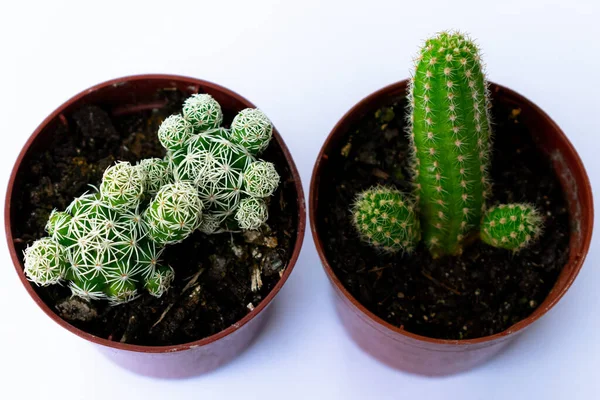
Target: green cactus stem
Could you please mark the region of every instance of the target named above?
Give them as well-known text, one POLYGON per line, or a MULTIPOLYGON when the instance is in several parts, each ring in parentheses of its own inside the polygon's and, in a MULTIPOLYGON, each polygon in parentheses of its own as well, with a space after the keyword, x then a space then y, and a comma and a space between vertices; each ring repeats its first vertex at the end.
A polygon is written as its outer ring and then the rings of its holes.
POLYGON ((280 178, 273 163, 259 160, 252 163, 246 168, 244 176, 244 186, 245 190, 249 195, 262 198, 271 196, 275 191, 279 184, 280 178))
POLYGON ((191 234, 198 226, 202 213, 203 206, 198 196, 197 190, 190 184, 186 182, 178 182, 163 186, 148 207, 144 214, 143 219, 148 228, 149 237, 159 245, 173 244, 181 241, 191 234))
POLYGON ((447 254, 456 255, 462 252, 463 243, 478 230, 486 198, 489 194, 487 171, 490 157, 490 126, 488 113, 489 103, 487 86, 478 48, 469 38, 459 33, 444 32, 431 39, 427 40, 416 61, 415 69, 409 93, 410 107, 410 136, 413 147, 413 172, 424 240, 434 258, 447 254))
POLYGON ((139 203, 144 193, 145 187, 145 176, 141 168, 132 166, 129 162, 120 162, 108 168, 104 173, 100 190, 102 199, 115 208, 135 208, 139 203))
POLYGON ((193 127, 196 133, 219 127, 222 123, 223 117, 222 111, 219 103, 207 94, 194 94, 184 102, 183 109, 183 116, 193 127))
POLYGON ((29 279, 41 286, 45 286, 58 283, 66 276, 68 266, 66 250, 63 246, 51 238, 47 237, 35 242, 25 250, 25 273, 29 279))
POLYGON ((231 141, 241 145, 247 149, 251 154, 256 155, 264 151, 268 145, 271 139, 273 129, 270 121, 264 113, 257 109, 252 109, 248 108, 239 112, 234 119, 231 125, 231 141))
POLYGON ((248 197, 241 200, 235 215, 235 218, 241 229, 248 230, 254 230, 259 228, 268 218, 268 210, 264 200, 258 198, 248 197))
POLYGON ((168 161, 157 158, 148 158, 140 161, 138 164, 146 176, 146 190, 148 195, 152 196, 156 195, 161 188, 173 181, 172 173, 168 161))
POLYGON ((518 204, 503 204, 489 209, 483 218, 482 229, 480 235, 482 241, 492 246, 510 250, 517 252, 525 248, 530 244, 541 234, 542 228, 542 218, 537 210, 530 204, 520 203, 518 204))
POLYGON ((407 200, 400 191, 385 187, 372 187, 358 195, 353 207, 353 222, 362 239, 377 248, 389 252, 401 251, 411 253, 420 239, 420 224, 411 201, 407 200))

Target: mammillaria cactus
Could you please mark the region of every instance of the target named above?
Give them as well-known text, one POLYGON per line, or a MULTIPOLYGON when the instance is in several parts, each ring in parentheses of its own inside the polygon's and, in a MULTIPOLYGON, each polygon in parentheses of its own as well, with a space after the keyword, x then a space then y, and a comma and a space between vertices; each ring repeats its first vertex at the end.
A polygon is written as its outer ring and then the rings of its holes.
POLYGON ((191 234, 197 228, 201 218, 203 206, 194 187, 185 181, 163 186, 152 201, 144 213, 143 220, 148 230, 149 238, 155 242, 162 245, 177 243, 181 241, 191 234))
POLYGON ((260 110, 245 109, 234 119, 231 130, 220 127, 223 117, 220 106, 210 95, 200 94, 188 98, 183 105, 183 115, 172 115, 159 126, 158 139, 168 152, 165 159, 154 158, 142 160, 134 166, 127 162, 120 162, 106 169, 98 192, 87 193, 77 198, 63 211, 52 211, 46 226, 49 236, 35 242, 25 250, 25 272, 29 279, 42 286, 68 281, 74 295, 93 300, 107 299, 116 305, 134 299, 143 287, 153 296, 160 296, 168 289, 175 271, 159 262, 164 246, 182 241, 197 229, 207 234, 236 229, 257 229, 269 218, 265 199, 273 194, 280 181, 273 164, 254 158, 267 147, 272 135, 272 124, 260 110))
POLYGON ((148 195, 153 196, 157 194, 162 187, 173 182, 172 173, 168 161, 158 158, 142 159, 138 164, 141 168, 146 177, 146 191, 148 195))
POLYGON ((186 182, 194 185, 204 206, 204 215, 199 227, 201 231, 208 234, 243 229, 257 229, 268 217, 267 208, 264 199, 272 195, 279 183, 279 177, 273 164, 255 158, 267 147, 272 136, 272 126, 270 120, 258 109, 247 109, 240 111, 233 121, 230 130, 219 126, 223 120, 220 106, 210 95, 202 94, 193 96, 184 103, 183 116, 172 116, 165 120, 159 130, 159 139, 168 152, 172 172, 176 182, 186 182), (193 132, 189 132, 189 126, 193 126, 193 132))
POLYGON ((364 240, 385 251, 392 252, 400 250, 411 252, 420 239, 420 230, 419 221, 414 209, 413 204, 405 199, 401 192, 390 188, 382 187, 375 187, 361 193, 358 197, 353 208, 353 221, 356 228, 364 240))
POLYGON ((34 281, 42 285, 48 285, 58 283, 66 276, 68 265, 65 248, 52 239, 47 237, 37 241, 25 250, 25 273, 34 281))
POLYGON ((272 136, 272 126, 270 121, 263 112, 257 109, 244 109, 237 114, 231 125, 231 141, 241 145, 247 149, 252 155, 258 155, 267 148, 272 136))
POLYGON ((207 94, 194 94, 184 102, 183 109, 183 118, 190 123, 197 132, 216 128, 220 126, 223 120, 223 116, 221 108, 217 101, 207 94))
MULTIPOLYGON (((423 240, 433 257, 462 254, 463 245, 478 235, 483 217, 485 225, 480 237, 487 243, 493 246, 515 250, 523 248, 536 237, 541 228, 541 219, 531 205, 524 204, 500 206, 486 215, 486 199, 492 194, 488 173, 491 150, 491 128, 489 112, 490 104, 487 85, 478 47, 465 35, 454 32, 443 32, 426 41, 417 58, 408 96, 409 104, 409 122, 408 131, 412 149, 412 170, 415 189, 414 196, 419 216, 423 240), (504 218, 520 222, 514 227, 516 231, 505 232, 503 228, 494 229, 494 224, 503 225, 504 218)), ((401 240, 396 245, 408 252, 414 247, 414 242, 401 240)), ((357 203, 364 201, 367 192, 359 194, 357 203)), ((383 239, 371 240, 372 244, 381 246, 383 239)), ((364 235, 363 224, 356 223, 357 229, 364 235)), ((364 229, 371 229, 367 223, 364 229)))
POLYGON ((148 163, 143 162, 136 166, 121 162, 107 169, 104 173, 99 193, 87 193, 74 200, 65 211, 52 211, 46 227, 49 236, 33 243, 25 252, 25 272, 29 279, 42 286, 58 283, 66 279, 74 295, 92 300, 107 299, 114 304, 124 303, 136 297, 143 286, 153 295, 160 296, 167 290, 173 278, 172 268, 160 264, 159 259, 164 245, 182 240, 196 228, 200 219, 202 206, 194 188, 182 188, 183 184, 167 184, 160 190, 143 217, 139 211, 143 197, 148 194, 145 190, 154 178, 145 172, 148 163))

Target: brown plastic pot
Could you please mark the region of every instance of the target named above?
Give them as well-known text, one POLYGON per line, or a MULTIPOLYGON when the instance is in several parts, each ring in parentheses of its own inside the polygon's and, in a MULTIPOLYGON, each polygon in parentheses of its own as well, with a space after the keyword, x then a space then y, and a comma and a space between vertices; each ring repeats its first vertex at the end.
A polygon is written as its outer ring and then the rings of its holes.
POLYGON ((593 225, 593 204, 591 187, 583 164, 574 148, 560 128, 539 108, 527 99, 511 90, 496 84, 491 84, 492 103, 503 103, 521 110, 521 120, 529 127, 539 148, 551 159, 567 198, 571 231, 569 259, 549 295, 530 316, 498 334, 469 340, 440 340, 414 334, 392 325, 373 314, 357 301, 344 287, 333 270, 326 256, 319 229, 320 204, 325 204, 329 199, 320 197, 321 188, 332 183, 323 178, 328 167, 328 155, 340 150, 340 145, 351 129, 362 117, 389 103, 390 99, 405 96, 408 81, 404 80, 386 87, 365 98, 346 113, 333 129, 322 148, 313 171, 310 192, 310 220, 313 238, 324 268, 333 287, 336 308, 344 326, 354 341, 364 350, 381 361, 397 369, 424 375, 447 375, 470 369, 486 361, 496 354, 552 308, 568 290, 581 268, 589 248, 593 225))
POLYGON ((65 116, 85 104, 99 104, 111 110, 113 114, 124 114, 141 110, 159 108, 166 104, 155 95, 159 89, 178 89, 187 94, 207 93, 213 96, 221 105, 225 114, 234 114, 243 109, 255 106, 243 97, 219 85, 193 78, 170 75, 141 75, 120 78, 99 84, 76 95, 64 103, 42 122, 28 140, 18 157, 9 180, 5 205, 5 227, 9 250, 16 270, 26 290, 41 309, 53 320, 68 331, 95 344, 115 362, 135 372, 146 375, 167 378, 181 378, 197 375, 211 370, 229 361, 241 353, 260 332, 268 315, 267 308, 289 277, 297 260, 303 241, 306 221, 304 196, 300 178, 293 160, 280 134, 274 129, 273 134, 275 142, 281 151, 281 162, 286 163, 290 174, 281 178, 294 181, 297 201, 297 235, 291 257, 280 280, 266 298, 246 316, 225 330, 204 339, 179 345, 165 346, 143 346, 120 343, 97 337, 75 327, 64 320, 41 299, 23 273, 23 265, 15 247, 12 222, 14 218, 13 191, 19 184, 19 170, 28 156, 49 143, 52 126, 66 122, 65 116))

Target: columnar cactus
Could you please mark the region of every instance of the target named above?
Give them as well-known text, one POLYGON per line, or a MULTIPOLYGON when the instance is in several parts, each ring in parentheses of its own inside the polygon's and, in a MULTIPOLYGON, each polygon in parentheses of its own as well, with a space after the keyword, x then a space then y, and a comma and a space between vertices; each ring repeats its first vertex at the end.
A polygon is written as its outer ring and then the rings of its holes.
MULTIPOLYGON (((433 257, 462 254, 464 244, 479 235, 483 241, 493 246, 515 250, 521 249, 533 241, 541 229, 541 219, 533 206, 525 204, 500 205, 486 214, 486 199, 492 194, 488 173, 491 150, 491 128, 489 112, 490 106, 487 85, 478 47, 467 37, 459 33, 442 32, 432 39, 427 40, 416 60, 415 68, 408 95, 409 100, 408 131, 412 148, 412 169, 415 188, 414 196, 419 215, 423 239, 433 257), (484 226, 481 232, 482 217, 484 226)), ((398 240, 393 247, 381 235, 375 236, 374 228, 387 233, 378 216, 370 216, 377 224, 362 223, 369 216, 357 206, 366 207, 365 201, 378 189, 371 189, 359 195, 354 210, 355 224, 361 235, 365 235, 373 245, 409 251, 414 248, 415 242, 398 240)), ((413 238, 420 236, 414 231, 419 229, 418 225, 413 225, 413 238)), ((390 230, 388 237, 395 237, 390 230)))
POLYGON ((161 296, 174 278, 172 268, 160 264, 159 259, 165 244, 181 241, 197 227, 201 216, 202 205, 194 188, 181 184, 168 184, 162 187, 142 217, 139 211, 143 197, 150 194, 145 189, 155 184, 153 175, 147 172, 148 164, 158 168, 156 160, 148 160, 135 166, 122 162, 107 169, 104 174, 99 193, 87 193, 74 200, 65 211, 52 211, 46 227, 49 236, 35 242, 25 250, 25 272, 29 279, 42 286, 58 283, 66 279, 74 295, 93 300, 107 299, 114 304, 124 303, 135 298, 143 286, 154 296, 161 296))
POLYGON ((462 250, 463 243, 477 228, 485 207, 485 198, 489 195, 487 171, 490 157, 490 139, 489 100, 483 68, 477 46, 462 34, 444 32, 426 42, 417 59, 409 95, 411 110, 411 129, 410 136, 413 146, 414 176, 423 232, 424 241, 434 255, 459 254, 462 250))
POLYGON ((353 207, 353 222, 362 239, 376 247, 388 252, 395 252, 399 250, 411 252, 420 239, 420 226, 418 217, 415 212, 412 202, 406 200, 400 191, 386 187, 375 187, 361 193, 358 197, 353 207))
POLYGON ((170 116, 159 129, 159 139, 168 152, 174 178, 176 182, 187 182, 195 186, 199 196, 205 207, 204 216, 199 226, 200 231, 208 234, 241 229, 256 229, 267 220, 267 208, 263 199, 272 195, 279 183, 279 177, 273 164, 255 159, 266 148, 272 136, 272 126, 269 120, 259 109, 243 109, 234 119, 230 129, 220 127, 222 120, 222 113, 219 105, 211 96, 204 94, 193 96, 184 103, 183 116, 170 116), (194 127, 192 133, 188 132, 190 126, 194 127))
POLYGON ((541 217, 535 208, 528 204, 503 204, 489 209, 482 222, 481 237, 482 241, 493 246, 515 251, 516 252, 524 248, 541 234, 541 217))

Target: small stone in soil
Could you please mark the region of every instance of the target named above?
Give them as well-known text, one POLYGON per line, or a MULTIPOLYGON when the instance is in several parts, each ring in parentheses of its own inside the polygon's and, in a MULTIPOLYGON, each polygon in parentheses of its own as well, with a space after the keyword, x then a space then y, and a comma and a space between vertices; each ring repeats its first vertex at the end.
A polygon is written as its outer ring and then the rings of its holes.
POLYGON ((91 321, 98 317, 98 313, 94 305, 87 301, 77 297, 71 297, 62 300, 56 304, 56 308, 60 316, 65 319, 71 321, 79 321, 86 322, 91 321))

